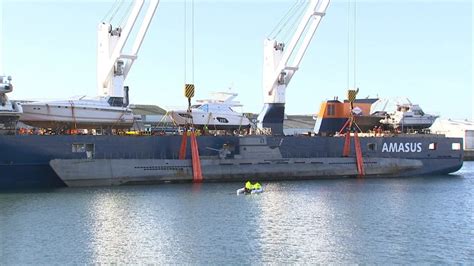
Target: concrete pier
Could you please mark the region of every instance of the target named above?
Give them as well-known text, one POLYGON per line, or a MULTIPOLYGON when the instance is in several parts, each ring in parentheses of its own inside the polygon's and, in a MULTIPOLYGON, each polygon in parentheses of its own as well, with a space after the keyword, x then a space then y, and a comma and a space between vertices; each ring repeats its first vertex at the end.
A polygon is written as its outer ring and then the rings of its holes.
POLYGON ((471 150, 465 150, 464 153, 464 161, 474 161, 474 150, 470 149, 471 150))

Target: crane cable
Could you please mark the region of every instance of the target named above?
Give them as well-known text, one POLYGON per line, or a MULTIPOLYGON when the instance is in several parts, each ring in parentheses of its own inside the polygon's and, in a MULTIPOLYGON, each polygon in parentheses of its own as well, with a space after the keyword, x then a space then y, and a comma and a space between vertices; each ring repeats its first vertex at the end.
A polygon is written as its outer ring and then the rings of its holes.
POLYGON ((120 20, 119 21, 118 25, 122 28, 124 27, 123 23, 125 22, 125 19, 130 12, 131 12, 132 7, 134 3, 135 2, 131 1, 127 8, 124 12, 120 20))
POLYGON ((191 39, 192 45, 191 43, 192 55, 192 64, 191 62, 192 68, 192 82, 194 85, 194 55, 195 57, 194 48, 194 0, 191 0, 192 8, 192 13, 191 17, 192 23, 191 22, 192 28, 191 39))
POLYGON ((357 33, 356 31, 357 29, 356 25, 357 27, 356 21, 357 23, 357 8, 356 3, 357 5, 357 0, 354 0, 353 19, 354 32, 353 35, 353 75, 353 84, 354 90, 356 87, 356 64, 356 39, 357 33))
POLYGON ((123 6, 124 2, 125 1, 120 1, 120 2, 117 6, 115 10, 112 14, 110 20, 109 18, 109 23, 111 23, 115 16, 121 8, 123 6))
POLYGON ((288 22, 290 13, 294 10, 300 1, 301 0, 296 0, 295 2, 289 9, 285 14, 275 26, 267 37, 268 38, 270 38, 275 39, 281 31, 283 28, 282 24, 285 20, 285 24, 288 22), (278 29, 279 29, 278 32, 274 32, 278 29), (272 34, 275 33, 274 35, 272 34))
POLYGON ((184 26, 183 30, 184 46, 183 44, 184 52, 184 66, 183 70, 184 78, 183 83, 186 84, 187 78, 186 74, 187 66, 187 1, 185 1, 187 0, 183 1, 184 7, 184 26))
MULTIPOLYGON (((191 69, 191 83, 194 84, 194 78, 195 70, 194 72, 195 60, 195 56, 194 31, 195 33, 194 24, 194 0, 191 0, 191 45, 190 49, 191 69)), ((188 55, 188 41, 187 37, 188 33, 187 16, 187 1, 184 1, 184 83, 186 84, 188 80, 187 74, 187 70, 188 62, 187 63, 188 55)))
POLYGON ((350 84, 351 80, 350 81, 351 69, 351 56, 350 51, 352 45, 352 88, 355 89, 357 84, 356 73, 356 58, 357 60, 356 53, 356 38, 357 30, 356 32, 357 13, 356 0, 353 1, 353 5, 351 5, 351 0, 348 1, 347 26, 347 88, 349 89, 350 84), (353 27, 351 32, 351 14, 352 12, 352 25, 353 27), (351 41, 351 34, 352 32, 352 44, 351 41))
POLYGON ((293 20, 288 28, 287 26, 286 29, 283 35, 283 37, 284 43, 288 43, 293 35, 296 31, 296 29, 301 19, 306 11, 307 7, 309 4, 309 2, 305 2, 303 1, 298 8, 294 13, 291 19, 293 20))
MULTIPOLYGON (((105 22, 106 20, 111 14, 116 7, 116 6, 119 1, 120 0, 116 0, 111 6, 105 15, 102 20, 102 22, 105 22)), ((111 21, 106 21, 109 22, 111 21)))
MULTIPOLYGON (((184 67, 183 71, 185 92, 185 96, 188 100, 188 112, 191 112, 191 99, 194 95, 194 89, 195 91, 194 82, 194 39, 194 0, 191 0, 191 45, 190 50, 191 56, 190 54, 191 64, 191 76, 190 83, 188 83, 188 23, 188 4, 186 0, 184 2, 184 30, 183 28, 184 36, 184 67)), ((194 122, 191 114, 191 120, 189 124, 194 126, 194 122)))

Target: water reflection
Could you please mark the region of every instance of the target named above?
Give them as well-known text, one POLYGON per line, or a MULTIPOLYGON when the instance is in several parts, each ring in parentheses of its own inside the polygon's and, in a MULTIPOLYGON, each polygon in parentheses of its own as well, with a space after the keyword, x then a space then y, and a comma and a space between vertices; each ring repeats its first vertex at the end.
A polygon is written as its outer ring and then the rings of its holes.
MULTIPOLYGON (((267 192, 261 195, 261 219, 256 223, 259 225, 261 241, 260 242, 263 262, 273 262, 276 255, 280 258, 281 262, 306 261, 314 255, 308 249, 315 250, 320 245, 329 241, 322 235, 317 233, 321 227, 319 216, 328 213, 325 203, 316 197, 306 197, 302 194, 296 193, 293 183, 271 183, 265 186, 267 192), (300 208, 304 205, 305 209, 300 208)), ((324 230, 329 229, 324 225, 324 230)))
POLYGON ((194 222, 200 215, 199 208, 196 204, 195 187, 188 187, 176 190, 176 186, 171 185, 151 189, 139 187, 124 191, 123 190, 96 195, 91 210, 90 218, 92 222, 91 233, 94 237, 90 244, 94 251, 91 263, 169 263, 175 261, 177 254, 185 255, 191 252, 196 245, 200 245, 204 232, 199 227, 199 222, 194 222))
MULTIPOLYGON (((259 213, 258 208, 251 199, 244 197, 235 197, 234 190, 222 189, 223 184, 185 185, 169 185, 152 189, 143 188, 126 191, 113 191, 100 193, 94 196, 90 209, 91 232, 92 238, 90 242, 92 251, 91 263, 174 263, 179 256, 180 262, 205 264, 213 262, 216 258, 240 260, 242 252, 251 253, 258 249, 257 241, 258 219, 254 214, 259 213), (236 206, 234 200, 240 201, 236 206)), ((247 263, 251 262, 252 258, 248 258, 247 263)))
POLYGON ((265 193, 257 195, 238 196, 234 193, 242 183, 167 184, 163 185, 110 188, 66 189, 45 193, 32 192, 0 195, 0 264, 82 264, 86 263, 149 264, 201 264, 304 263, 343 264, 354 262, 371 264, 394 263, 468 263, 474 252, 473 206, 474 202, 474 163, 471 170, 463 172, 462 177, 431 177, 403 179, 375 179, 357 180, 351 179, 264 183, 265 193))

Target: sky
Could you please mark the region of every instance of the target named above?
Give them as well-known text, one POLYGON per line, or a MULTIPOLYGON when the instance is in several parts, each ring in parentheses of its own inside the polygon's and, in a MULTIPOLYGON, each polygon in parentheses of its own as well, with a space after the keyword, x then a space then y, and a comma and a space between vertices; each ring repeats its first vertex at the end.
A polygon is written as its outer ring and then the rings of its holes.
MULTIPOLYGON (((333 0, 286 92, 286 114, 317 114, 321 102, 334 97, 345 98, 347 88, 354 85, 360 89, 359 97, 407 97, 427 112, 454 119, 474 119, 472 17, 473 7, 471 1, 372 0, 356 1, 356 19, 348 15, 348 0, 333 0), (348 37, 353 44, 353 26, 355 25, 355 46, 348 46, 348 37), (350 77, 348 82, 348 57, 350 77)), ((263 41, 296 0, 270 0, 252 1, 248 0, 194 1, 194 79, 192 79, 191 50, 190 0, 187 13, 188 29, 184 28, 184 1, 161 0, 142 47, 126 81, 130 88, 131 102, 138 104, 155 104, 165 108, 176 108, 188 105, 183 90, 184 82, 194 82, 196 89, 195 99, 209 98, 210 92, 227 90, 231 87, 244 107, 238 111, 259 113, 263 105, 262 84, 263 41), (187 68, 184 64, 185 31, 187 38, 187 68)), ((12 75, 15 90, 8 96, 12 99, 56 99, 82 95, 97 96, 96 79, 96 29, 116 1, 85 1, 2 0, 0 61, 4 74, 12 75)), ((117 22, 122 18, 119 11, 113 21, 117 22)), ((131 1, 125 1, 123 11, 131 1)))

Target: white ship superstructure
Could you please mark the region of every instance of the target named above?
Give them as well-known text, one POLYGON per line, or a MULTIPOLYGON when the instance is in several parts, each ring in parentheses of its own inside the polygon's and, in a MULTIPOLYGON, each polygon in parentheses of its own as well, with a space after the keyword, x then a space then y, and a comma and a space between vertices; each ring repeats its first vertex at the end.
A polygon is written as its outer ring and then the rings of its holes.
POLYGON ((11 76, 6 76, 0 75, 0 130, 14 130, 17 122, 19 118, 22 113, 22 107, 14 101, 9 100, 6 94, 13 91, 13 85, 11 82, 12 79, 11 76))

